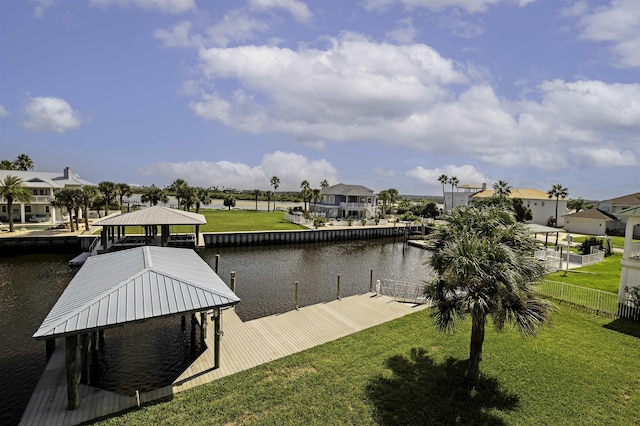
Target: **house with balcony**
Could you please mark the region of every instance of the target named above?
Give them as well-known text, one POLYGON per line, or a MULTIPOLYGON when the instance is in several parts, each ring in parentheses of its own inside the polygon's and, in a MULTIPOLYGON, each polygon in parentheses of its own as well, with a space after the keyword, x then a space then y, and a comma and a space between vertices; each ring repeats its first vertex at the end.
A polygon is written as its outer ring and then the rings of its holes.
POLYGON ((360 185, 350 185, 341 183, 336 185, 330 186, 321 190, 321 202, 314 206, 317 212, 323 214, 328 218, 344 219, 345 218, 371 218, 375 217, 377 205, 377 198, 374 194, 373 190, 360 185))
POLYGON ((631 318, 640 319, 640 309, 631 303, 629 289, 636 287, 640 287, 640 242, 633 240, 634 231, 640 228, 640 206, 630 208, 618 211, 618 216, 625 219, 625 235, 623 255, 621 262, 621 271, 619 291, 619 315, 624 317, 631 318))
POLYGON ((9 175, 19 177, 22 181, 22 185, 32 193, 33 201, 24 204, 14 200, 11 212, 9 212, 6 200, 0 199, 0 222, 6 223, 10 214, 12 215, 14 223, 52 223, 62 218, 65 213, 59 208, 50 206, 56 193, 64 188, 80 188, 85 185, 95 185, 94 183, 84 180, 77 174, 73 174, 69 167, 65 167, 62 173, 50 172, 0 170, 0 181, 9 175))
MULTIPOLYGON (((513 199, 517 198, 522 199, 524 205, 530 209, 532 213, 532 219, 530 223, 542 225, 548 225, 552 221, 556 214, 556 198, 549 198, 547 192, 535 189, 521 188, 513 188, 508 198, 513 199)), ((557 210, 558 214, 557 223, 557 227, 562 227, 564 224, 564 216, 567 210, 567 198, 560 198, 558 201, 558 206, 557 210)), ((485 189, 470 196, 468 200, 480 200, 490 198, 494 196, 495 190, 485 189)))

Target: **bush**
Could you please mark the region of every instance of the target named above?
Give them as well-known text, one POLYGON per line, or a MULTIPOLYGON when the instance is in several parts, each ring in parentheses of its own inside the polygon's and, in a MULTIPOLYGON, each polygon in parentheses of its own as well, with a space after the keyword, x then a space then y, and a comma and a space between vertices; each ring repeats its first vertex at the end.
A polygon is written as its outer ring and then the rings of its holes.
POLYGON ((327 221, 326 218, 322 217, 317 217, 315 218, 313 223, 315 228, 317 228, 325 225, 327 221))
POLYGON ((591 247, 596 247, 600 249, 605 251, 605 256, 610 256, 612 252, 611 247, 609 241, 602 238, 593 237, 589 237, 583 241, 580 245, 578 249, 583 255, 591 254, 591 247))

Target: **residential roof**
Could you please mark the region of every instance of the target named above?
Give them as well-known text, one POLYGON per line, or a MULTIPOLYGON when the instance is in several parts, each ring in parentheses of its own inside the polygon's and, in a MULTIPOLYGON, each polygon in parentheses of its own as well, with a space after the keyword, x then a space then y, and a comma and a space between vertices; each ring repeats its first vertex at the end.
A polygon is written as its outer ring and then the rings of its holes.
POLYGON ((67 178, 63 173, 50 172, 28 171, 4 170, 0 170, 0 179, 3 179, 9 175, 15 176, 21 179, 27 187, 40 188, 48 187, 61 188, 68 186, 96 185, 96 184, 83 179, 78 174, 70 173, 70 171, 67 178))
POLYGON ((144 246, 90 257, 71 281, 34 335, 37 340, 56 336, 76 334, 129 322, 175 314, 202 311, 235 304, 241 301, 194 250, 179 248, 144 246))
POLYGON ((205 217, 201 214, 174 209, 162 206, 154 206, 136 211, 115 216, 106 217, 93 222, 93 226, 134 226, 157 225, 201 225, 207 223, 205 217))
POLYGON ((596 208, 592 208, 576 212, 571 214, 563 215, 563 217, 567 218, 581 218, 585 219, 606 220, 617 220, 617 218, 613 215, 603 211, 596 208))
POLYGON ((611 199, 605 200, 603 201, 609 201, 615 206, 636 206, 640 205, 640 191, 635 193, 626 195, 611 199))
POLYGON ((561 229, 555 228, 544 225, 538 224, 526 224, 526 228, 528 229, 529 233, 536 234, 541 233, 539 234, 544 234, 561 232, 563 230, 561 229))
POLYGON ((374 191, 361 185, 349 185, 340 183, 336 185, 330 186, 321 190, 321 194, 325 195, 336 195, 359 196, 372 196, 374 191))
POLYGON ((631 216, 640 216, 640 206, 636 206, 636 207, 629 208, 621 211, 617 213, 618 215, 631 216))
MULTIPOLYGON (((520 188, 513 188, 508 198, 516 198, 534 200, 545 200, 549 199, 547 192, 541 191, 536 189, 520 188)), ((486 189, 475 194, 470 197, 475 198, 490 198, 494 195, 495 191, 490 189, 486 189)))

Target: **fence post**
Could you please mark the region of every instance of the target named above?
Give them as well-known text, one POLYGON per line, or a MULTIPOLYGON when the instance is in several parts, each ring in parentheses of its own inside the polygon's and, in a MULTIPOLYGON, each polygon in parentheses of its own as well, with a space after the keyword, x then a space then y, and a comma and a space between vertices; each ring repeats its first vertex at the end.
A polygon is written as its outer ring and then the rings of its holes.
POLYGON ((339 301, 340 297, 340 274, 338 274, 337 281, 337 298, 339 301))
POLYGON ((596 313, 599 314, 600 308, 600 304, 601 292, 602 291, 598 290, 597 304, 596 309, 596 313))

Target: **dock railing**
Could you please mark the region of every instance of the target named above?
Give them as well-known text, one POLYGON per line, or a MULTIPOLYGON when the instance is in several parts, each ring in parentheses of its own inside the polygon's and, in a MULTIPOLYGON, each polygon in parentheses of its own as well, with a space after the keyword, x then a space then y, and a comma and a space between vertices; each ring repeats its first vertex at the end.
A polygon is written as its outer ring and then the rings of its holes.
POLYGON ((390 297, 397 301, 421 304, 426 304, 426 299, 424 295, 424 284, 411 283, 387 279, 383 279, 376 282, 375 292, 378 294, 390 297))

